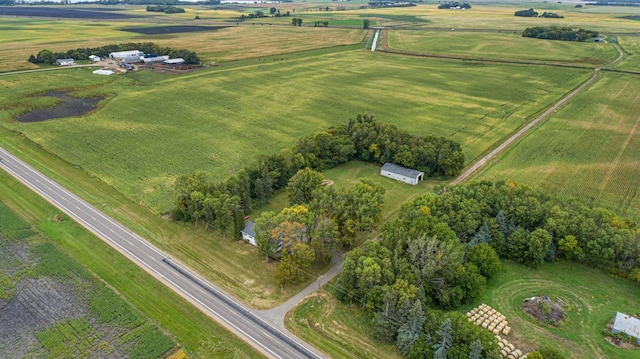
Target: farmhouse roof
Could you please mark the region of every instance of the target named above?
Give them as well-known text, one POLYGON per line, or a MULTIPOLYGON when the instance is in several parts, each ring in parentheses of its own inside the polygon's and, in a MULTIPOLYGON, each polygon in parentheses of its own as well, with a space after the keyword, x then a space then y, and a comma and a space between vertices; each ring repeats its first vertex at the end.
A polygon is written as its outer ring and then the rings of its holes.
POLYGON ((612 329, 615 331, 623 332, 627 334, 636 338, 640 338, 640 320, 636 318, 626 314, 619 312, 617 312, 612 329))
POLYGON ((251 221, 247 221, 245 224, 245 226, 242 231, 242 233, 246 234, 252 237, 255 237, 255 222, 251 221))
POLYGON ((386 163, 382 166, 381 171, 386 171, 407 177, 411 177, 414 178, 419 176, 424 173, 419 171, 391 163, 386 163))

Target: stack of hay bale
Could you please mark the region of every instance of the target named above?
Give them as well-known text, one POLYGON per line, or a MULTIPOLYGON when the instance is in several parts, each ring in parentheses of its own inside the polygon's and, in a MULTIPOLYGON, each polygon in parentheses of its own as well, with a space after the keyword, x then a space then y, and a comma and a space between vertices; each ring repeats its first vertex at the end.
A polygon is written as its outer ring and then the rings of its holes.
POLYGON ((502 338, 498 335, 495 336, 498 341, 498 345, 500 349, 500 352, 503 358, 510 359, 522 359, 526 358, 526 354, 524 356, 521 350, 515 348, 513 344, 508 342, 507 339, 502 338))
POLYGON ((471 321, 485 329, 487 329, 495 335, 501 334, 508 335, 511 329, 508 324, 506 317, 499 312, 484 303, 479 306, 466 313, 467 318, 471 321))

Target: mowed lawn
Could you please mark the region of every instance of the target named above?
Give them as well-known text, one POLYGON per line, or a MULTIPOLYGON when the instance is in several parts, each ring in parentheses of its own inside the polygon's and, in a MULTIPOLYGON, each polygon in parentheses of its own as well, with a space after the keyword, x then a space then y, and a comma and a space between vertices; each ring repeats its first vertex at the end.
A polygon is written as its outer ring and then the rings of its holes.
POLYGON ((525 353, 543 345, 550 344, 564 352, 571 358, 580 359, 640 359, 640 349, 619 349, 605 341, 603 334, 607 324, 614 318, 617 311, 634 315, 639 314, 638 299, 640 295, 640 284, 616 277, 592 268, 570 262, 561 262, 545 264, 541 269, 533 270, 519 264, 503 261, 503 269, 489 284, 489 288, 477 301, 463 309, 466 311, 484 302, 505 315, 512 330, 507 338, 525 353), (566 309, 567 319, 558 327, 539 322, 522 311, 521 306, 524 299, 535 295, 545 295, 555 301, 560 298, 569 305, 566 309))
POLYGON ((563 197, 578 197, 588 205, 601 206, 614 210, 618 213, 640 219, 640 105, 637 100, 640 95, 640 76, 612 73, 606 73, 591 88, 577 97, 566 107, 561 109, 543 124, 498 158, 500 163, 492 163, 475 178, 485 180, 511 179, 563 197))
POLYGON ((268 154, 292 145, 301 137, 341 124, 360 113, 372 113, 378 121, 396 124, 400 128, 414 134, 446 136, 460 142, 468 162, 485 151, 588 77, 588 71, 580 70, 444 61, 399 56, 355 50, 282 60, 269 59, 226 69, 222 67, 176 76, 143 71, 107 79, 98 79, 87 70, 76 69, 54 73, 7 76, 0 79, 0 104, 14 116, 32 106, 34 99, 24 97, 30 88, 33 94, 58 89, 78 88, 77 95, 103 94, 107 97, 100 109, 88 116, 26 124, 13 122, 4 114, 2 124, 25 135, 51 152, 97 176, 135 201, 142 201, 157 212, 167 211, 172 205, 174 179, 179 175, 202 169, 210 173, 214 179, 223 179, 259 154, 268 154))
POLYGON ((392 49, 405 50, 432 54, 451 55, 489 59, 510 60, 526 60, 556 62, 579 65, 602 65, 615 59, 619 54, 612 45, 603 43, 583 42, 584 43, 523 38, 519 33, 475 32, 453 31, 421 31, 389 30, 388 37, 388 46, 392 49))

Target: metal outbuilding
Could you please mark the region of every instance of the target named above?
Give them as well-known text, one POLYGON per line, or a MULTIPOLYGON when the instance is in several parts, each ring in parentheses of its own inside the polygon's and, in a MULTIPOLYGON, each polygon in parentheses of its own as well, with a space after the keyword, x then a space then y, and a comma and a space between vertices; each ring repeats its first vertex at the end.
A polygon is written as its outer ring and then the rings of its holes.
POLYGON ((616 334, 623 333, 630 337, 636 339, 637 344, 640 344, 640 320, 632 316, 619 312, 617 312, 612 328, 612 333, 616 334))
POLYGON ((423 180, 424 172, 419 171, 391 163, 386 163, 382 166, 380 174, 383 176, 387 177, 406 183, 413 185, 416 185, 419 181, 423 180))
POLYGON ((58 59, 56 60, 56 64, 60 66, 70 66, 75 64, 75 60, 73 58, 69 58, 67 59, 58 59))
POLYGON ((173 66, 180 65, 185 63, 185 60, 182 58, 173 58, 175 59, 170 59, 163 61, 163 64, 173 66))

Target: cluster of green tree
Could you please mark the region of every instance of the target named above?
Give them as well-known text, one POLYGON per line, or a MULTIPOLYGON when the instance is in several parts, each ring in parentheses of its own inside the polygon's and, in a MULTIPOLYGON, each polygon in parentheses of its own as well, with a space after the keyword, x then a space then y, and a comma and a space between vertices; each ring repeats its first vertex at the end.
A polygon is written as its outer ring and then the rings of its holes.
MULTIPOLYGON (((416 136, 400 130, 394 125, 381 123, 374 121, 372 116, 360 115, 355 119, 349 120, 345 129, 348 138, 353 145, 354 152, 352 156, 355 159, 382 164, 389 162, 423 171, 428 176, 452 176, 458 173, 464 166, 464 157, 460 144, 444 137, 428 136, 416 136)), ((318 156, 323 156, 317 150, 318 156)))
POLYGON ((542 39, 556 40, 571 41, 576 41, 583 42, 599 35, 597 31, 583 29, 575 30, 569 27, 563 27, 553 26, 543 27, 538 26, 526 28, 523 32, 521 36, 542 39))
POLYGON ((469 3, 465 2, 450 1, 448 2, 444 2, 439 4, 438 9, 471 9, 471 5, 469 3))
POLYGON ((169 5, 149 5, 145 8, 147 12, 161 12, 169 14, 174 13, 184 13, 186 9, 169 5))
POLYGON ((294 284, 306 279, 309 274, 309 269, 316 265, 325 265, 330 259, 330 250, 339 245, 350 245, 358 232, 372 231, 381 219, 384 190, 381 185, 369 180, 363 180, 350 188, 335 189, 331 186, 322 186, 323 175, 306 167, 292 177, 287 187, 292 205, 279 213, 265 212, 255 222, 256 242, 260 253, 266 256, 267 260, 271 257, 281 259, 274 279, 278 285, 294 284))
POLYGON ((315 27, 328 27, 329 23, 328 21, 315 21, 314 26, 315 27))
POLYGON ((240 15, 240 19, 241 19, 250 18, 248 19, 255 18, 262 18, 266 17, 265 13, 263 11, 259 10, 252 12, 247 15, 243 14, 240 15))
POLYGON ((370 26, 370 20, 368 19, 364 19, 363 22, 363 29, 368 29, 370 26))
POLYGON ((282 14, 279 9, 275 8, 276 7, 271 7, 270 10, 270 15, 273 17, 290 16, 290 12, 288 10, 286 13, 282 14))
POLYGON ((292 18, 292 25, 295 26, 301 26, 303 21, 303 19, 301 18, 292 18))
MULTIPOLYGON (((177 193, 176 206, 172 211, 172 217, 177 220, 196 221, 204 219, 206 213, 210 213, 206 223, 215 223, 217 220, 213 211, 207 212, 203 203, 208 196, 217 196, 224 193, 229 197, 237 197, 240 209, 248 214, 255 204, 264 204, 271 198, 275 191, 285 188, 292 177, 301 169, 307 167, 319 171, 328 169, 355 159, 377 163, 393 162, 409 166, 414 165, 428 176, 455 175, 464 166, 464 158, 459 144, 444 138, 431 136, 421 137, 410 135, 391 125, 381 124, 373 120, 372 116, 358 115, 356 119, 349 120, 346 126, 339 126, 301 139, 290 149, 283 149, 278 154, 258 157, 255 162, 241 169, 233 176, 219 183, 210 183, 205 173, 197 172, 179 177, 176 183, 177 193)), ((230 209, 236 212, 236 206, 230 209)))
POLYGON ((528 17, 537 17, 539 13, 533 10, 535 9, 531 8, 527 10, 520 10, 515 12, 514 15, 515 16, 528 17))
POLYGON ((182 57, 187 64, 199 64, 200 60, 195 52, 184 49, 175 49, 167 47, 163 47, 151 42, 145 42, 141 43, 127 43, 106 45, 101 47, 91 48, 80 48, 73 50, 69 50, 65 52, 53 52, 45 49, 40 51, 36 56, 30 55, 28 61, 35 63, 55 64, 57 59, 64 58, 73 58, 76 60, 87 60, 90 55, 96 55, 102 57, 107 57, 111 52, 115 52, 133 50, 138 50, 148 54, 161 54, 168 55, 173 58, 182 57))
POLYGON ((556 13, 550 12, 545 12, 539 17, 548 18, 563 18, 565 17, 556 13))

